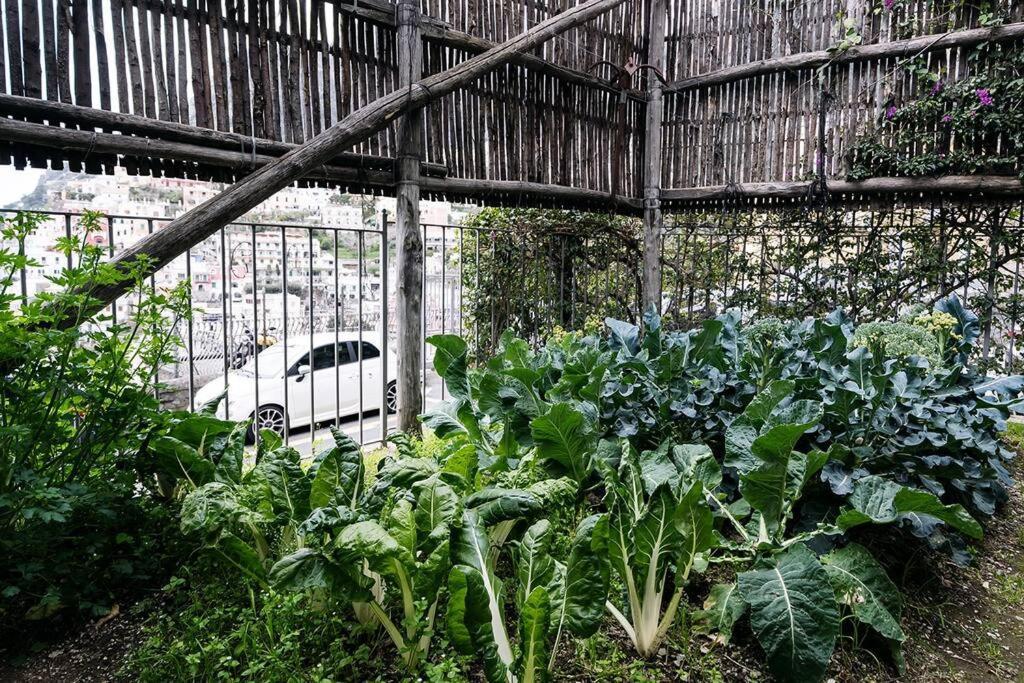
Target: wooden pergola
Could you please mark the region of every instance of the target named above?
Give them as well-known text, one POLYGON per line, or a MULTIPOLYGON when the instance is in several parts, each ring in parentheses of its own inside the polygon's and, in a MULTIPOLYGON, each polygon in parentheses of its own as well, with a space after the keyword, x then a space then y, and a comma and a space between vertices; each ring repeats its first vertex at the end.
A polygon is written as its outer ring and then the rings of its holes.
MULTIPOLYGON (((887 104, 910 98, 917 84, 899 67, 918 58, 959 77, 971 72, 966 51, 986 41, 1020 46, 1024 39, 1024 6, 1003 0, 1012 22, 985 28, 970 4, 942 13, 931 0, 904 0, 901 11, 916 18, 920 35, 904 38, 880 0, 758 0, 377 0, 5 0, 4 43, 0 59, 0 163, 101 172, 120 166, 133 173, 227 181, 233 185, 116 257, 123 264, 145 253, 160 267, 289 184, 329 185, 351 192, 395 195, 397 201, 399 373, 399 427, 414 428, 419 410, 423 246, 419 230, 419 199, 468 200, 507 206, 556 206, 643 216, 644 231, 643 302, 660 302, 663 214, 723 198, 799 200, 814 182, 836 196, 884 196, 937 193, 1021 197, 1017 177, 876 178, 854 184, 844 179, 844 152, 856 133, 877 120, 887 104), (861 27, 861 45, 837 50, 833 26, 840 11, 861 27)), ((115 286, 94 289, 99 300, 109 302, 123 292, 115 286)))

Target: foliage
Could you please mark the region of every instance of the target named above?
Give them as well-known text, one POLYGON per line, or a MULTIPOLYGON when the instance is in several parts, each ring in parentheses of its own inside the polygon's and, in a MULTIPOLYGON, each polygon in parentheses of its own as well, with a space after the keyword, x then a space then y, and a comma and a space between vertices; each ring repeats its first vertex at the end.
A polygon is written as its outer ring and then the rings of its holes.
POLYGON ((7 247, 0 249, 0 366, 5 377, 0 392, 0 550, 6 559, 0 570, 0 621, 5 632, 23 618, 41 619, 62 611, 93 616, 108 610, 118 594, 160 579, 160 562, 174 538, 167 538, 167 511, 136 496, 138 454, 163 421, 155 396, 157 368, 171 357, 177 339, 173 332, 177 320, 189 313, 183 288, 169 292, 153 291, 148 280, 148 261, 139 260, 122 272, 105 261, 106 250, 94 243, 102 218, 92 212, 81 216, 81 236, 59 238, 54 251, 71 264, 50 280, 53 288, 30 298, 19 291, 20 272, 41 266, 25 254, 25 242, 46 220, 42 215, 20 213, 12 218, 0 218, 0 236, 7 247), (114 320, 110 313, 86 316, 94 301, 89 287, 127 281, 131 288, 129 318, 114 320), (53 326, 53 320, 70 319, 71 326, 53 326))
POLYGON ((573 329, 582 327, 587 318, 626 317, 635 307, 629 292, 639 291, 640 223, 635 219, 574 211, 486 208, 464 222, 460 240, 464 324, 467 338, 476 356, 485 357, 494 352, 503 331, 510 329, 524 339, 537 340, 557 328, 573 329))
POLYGON ((876 176, 906 176, 996 174, 1021 174, 1024 148, 1024 57, 1016 47, 985 43, 968 55, 972 75, 952 81, 952 75, 928 70, 921 62, 912 59, 907 67, 922 85, 922 91, 917 98, 900 106, 888 104, 876 129, 864 133, 850 149, 848 179, 855 180, 876 176))

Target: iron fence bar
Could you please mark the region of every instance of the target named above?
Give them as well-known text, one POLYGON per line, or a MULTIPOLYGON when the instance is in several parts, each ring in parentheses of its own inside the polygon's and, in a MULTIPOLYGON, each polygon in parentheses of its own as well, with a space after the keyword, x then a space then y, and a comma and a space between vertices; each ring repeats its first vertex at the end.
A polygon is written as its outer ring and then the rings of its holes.
POLYGON ((226 262, 227 258, 225 228, 220 228, 221 294, 222 322, 223 356, 223 368, 225 381, 223 402, 226 418, 230 417, 229 404, 229 376, 227 318, 227 296, 229 295, 227 285, 227 276, 228 268, 226 262))
MULTIPOLYGON (((254 396, 252 432, 254 437, 254 442, 258 448, 260 438, 258 421, 259 409, 259 387, 261 379, 259 368, 259 357, 261 350, 261 339, 269 334, 264 325, 260 333, 258 302, 258 271, 256 227, 253 223, 250 228, 252 259, 253 313, 253 323, 252 328, 253 332, 254 396)), ((264 300, 263 305, 265 314, 266 302, 264 293, 264 300)))
POLYGON ((363 372, 363 299, 364 295, 363 284, 364 254, 364 245, 363 236, 361 233, 358 237, 357 249, 358 273, 358 319, 356 353, 356 357, 358 377, 358 418, 360 443, 364 442, 364 414, 365 410, 364 401, 363 372))
MULTIPOLYGON (((112 259, 115 253, 114 244, 113 219, 107 215, 106 219, 107 227, 108 249, 108 256, 112 259)), ((116 300, 110 304, 113 325, 117 325, 117 302, 116 300)))
POLYGON ((333 275, 334 295, 333 310, 334 332, 334 345, 333 349, 335 382, 335 427, 340 429, 340 412, 341 408, 340 401, 340 361, 338 349, 339 343, 339 307, 341 300, 339 289, 339 271, 338 254, 339 250, 338 237, 338 231, 333 232, 333 275))
POLYGON ((313 229, 308 229, 307 234, 308 314, 309 328, 308 351, 310 414, 310 431, 311 449, 315 437, 317 421, 317 410, 315 388, 315 374, 314 315, 313 260, 313 229))
POLYGON ((380 267, 381 279, 381 341, 382 345, 381 354, 381 373, 383 408, 379 411, 380 419, 380 438, 383 443, 388 435, 388 410, 386 404, 387 389, 389 382, 389 373, 388 362, 389 352, 388 297, 389 290, 388 283, 388 275, 389 245, 387 212, 386 210, 382 212, 381 233, 381 263, 380 267))
POLYGON ((188 299, 189 315, 186 322, 187 336, 187 355, 188 375, 187 386, 190 413, 195 411, 195 379, 194 356, 193 285, 191 269, 191 248, 188 248, 185 253, 186 259, 186 277, 189 284, 187 289, 188 293, 188 299))
POLYGON ((280 227, 282 264, 281 269, 282 297, 283 357, 283 372, 284 390, 283 394, 284 412, 283 437, 284 443, 288 446, 290 435, 289 384, 288 369, 289 364, 288 355, 288 298, 287 275, 288 267, 287 238, 286 227, 280 227))

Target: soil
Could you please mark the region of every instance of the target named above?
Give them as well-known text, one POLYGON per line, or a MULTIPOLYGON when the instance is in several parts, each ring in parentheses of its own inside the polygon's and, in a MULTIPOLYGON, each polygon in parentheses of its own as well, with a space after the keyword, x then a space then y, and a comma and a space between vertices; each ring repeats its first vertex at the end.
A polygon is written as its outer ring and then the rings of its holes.
POLYGON ((19 668, 0 663, 0 681, 12 683, 58 682, 65 683, 102 683, 117 680, 117 673, 128 655, 140 643, 145 616, 132 610, 123 610, 116 606, 111 613, 97 620, 78 632, 45 650, 19 668))
MULTIPOLYGON (((963 683, 1024 680, 1024 484, 1024 457, 1017 460, 1016 484, 1005 507, 988 524, 973 567, 961 568, 933 553, 913 555, 901 570, 890 566, 890 575, 904 591, 905 673, 900 676, 890 658, 878 647, 851 648, 846 642, 836 650, 826 678, 829 683, 864 683, 872 681, 950 682, 963 683)), ((739 625, 731 643, 721 646, 699 636, 686 643, 669 641, 657 656, 644 663, 639 677, 628 656, 618 661, 604 661, 601 675, 582 665, 567 644, 558 658, 569 665, 559 668, 557 679, 570 681, 627 680, 696 681, 764 681, 770 678, 763 666, 763 657, 748 630, 739 625)), ((0 663, 0 681, 16 683, 35 681, 88 682, 114 681, 128 654, 139 644, 146 615, 139 610, 120 609, 35 656, 19 668, 0 663)), ((600 650, 627 653, 630 647, 618 628, 608 628, 600 650)))

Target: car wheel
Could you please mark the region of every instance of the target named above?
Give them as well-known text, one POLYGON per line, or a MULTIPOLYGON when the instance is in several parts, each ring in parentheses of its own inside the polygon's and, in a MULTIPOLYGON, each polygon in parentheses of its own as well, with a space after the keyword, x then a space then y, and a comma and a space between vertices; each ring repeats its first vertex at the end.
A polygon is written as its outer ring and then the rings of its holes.
POLYGON ((277 405, 266 405, 260 406, 253 417, 253 421, 249 428, 249 439, 250 443, 255 442, 255 435, 259 430, 268 429, 282 436, 284 435, 285 421, 285 416, 283 408, 277 405))
POLYGON ((386 392, 386 402, 388 413, 393 414, 397 412, 397 386, 396 381, 392 381, 387 385, 386 392))

